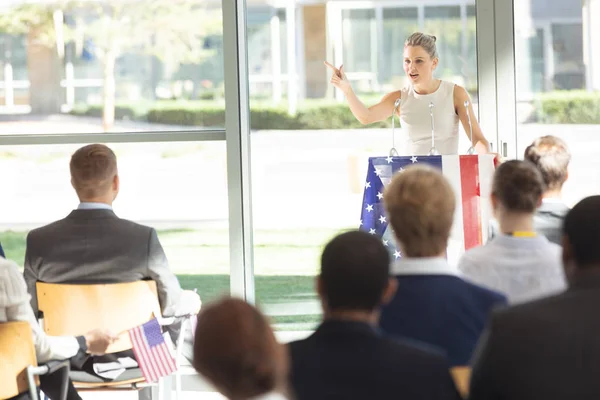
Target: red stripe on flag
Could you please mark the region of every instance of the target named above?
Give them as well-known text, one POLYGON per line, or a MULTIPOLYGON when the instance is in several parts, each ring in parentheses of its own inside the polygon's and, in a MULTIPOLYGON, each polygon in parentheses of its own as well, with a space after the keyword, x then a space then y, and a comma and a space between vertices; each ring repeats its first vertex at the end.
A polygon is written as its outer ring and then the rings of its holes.
POLYGON ((137 327, 130 330, 131 337, 134 353, 140 369, 141 370, 145 380, 148 382, 153 382, 153 378, 152 373, 148 366, 148 360, 146 350, 146 346, 144 342, 140 341, 141 331, 140 333, 141 327, 137 327))
POLYGON ((172 355, 168 348, 166 343, 162 343, 157 349, 161 362, 162 367, 165 372, 165 376, 170 374, 176 370, 176 366, 172 355))
POLYGON ((160 354, 160 346, 158 346, 151 348, 150 351, 152 354, 153 363, 158 372, 158 376, 162 376, 166 375, 166 372, 160 354))
POLYGON ((166 361, 164 364, 168 371, 167 374, 174 372, 177 368, 174 357, 169 348, 166 342, 161 347, 161 351, 163 355, 163 357, 166 361))
POLYGON ((479 160, 477 155, 461 155, 460 160, 461 188, 462 198, 463 225, 465 250, 478 246, 482 244, 482 236, 480 216, 480 192, 479 169, 479 160))

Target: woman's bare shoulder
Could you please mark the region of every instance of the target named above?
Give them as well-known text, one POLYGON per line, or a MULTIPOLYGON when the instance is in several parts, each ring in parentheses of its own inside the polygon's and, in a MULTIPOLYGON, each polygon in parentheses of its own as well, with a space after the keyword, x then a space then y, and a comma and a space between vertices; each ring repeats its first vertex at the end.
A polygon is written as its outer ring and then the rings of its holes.
POLYGON ((390 92, 384 95, 381 101, 382 103, 385 102, 389 102, 393 103, 397 99, 401 98, 405 98, 406 91, 405 89, 401 89, 391 92, 390 92))

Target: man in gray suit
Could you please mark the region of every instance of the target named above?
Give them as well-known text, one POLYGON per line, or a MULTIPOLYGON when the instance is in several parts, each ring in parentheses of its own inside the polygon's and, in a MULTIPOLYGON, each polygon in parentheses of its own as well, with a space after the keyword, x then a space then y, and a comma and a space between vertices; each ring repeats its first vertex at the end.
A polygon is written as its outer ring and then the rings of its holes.
POLYGON ((546 236, 550 241, 560 245, 561 241, 562 223, 569 208, 562 200, 562 188, 568 177, 568 168, 571 156, 566 143, 558 137, 548 135, 536 139, 531 145, 526 148, 524 155, 524 159, 534 164, 541 173, 546 186, 541 205, 538 209, 534 217, 534 228, 537 232, 546 236))
MULTIPOLYGON (((533 224, 535 231, 547 237, 549 241, 560 245, 562 224, 565 216, 570 209, 562 200, 562 188, 568 177, 568 168, 571 156, 566 143, 558 137, 549 135, 538 138, 525 149, 524 159, 534 164, 541 173, 545 184, 545 190, 542 197, 542 203, 535 212, 533 224)), ((499 227, 494 219, 490 225, 489 239, 499 235, 499 227)))
POLYGON ((93 144, 81 148, 73 154, 70 162, 71 182, 80 201, 79 207, 63 219, 32 231, 28 234, 24 268, 24 276, 27 283, 33 309, 37 313, 36 281, 55 283, 112 283, 129 282, 150 279, 156 281, 163 317, 198 312, 200 307, 200 298, 194 293, 182 290, 176 277, 169 268, 165 254, 154 229, 117 217, 112 209, 112 204, 119 191, 119 180, 116 157, 112 149, 100 144, 93 144))
POLYGON ((563 263, 569 286, 566 292, 530 303, 526 303, 495 313, 475 355, 471 379, 470 400, 514 399, 545 400, 597 399, 600 395, 600 380, 597 375, 600 365, 600 353, 598 307, 600 303, 600 247, 597 242, 600 235, 600 196, 592 196, 581 201, 567 213, 564 223, 563 248, 563 263))

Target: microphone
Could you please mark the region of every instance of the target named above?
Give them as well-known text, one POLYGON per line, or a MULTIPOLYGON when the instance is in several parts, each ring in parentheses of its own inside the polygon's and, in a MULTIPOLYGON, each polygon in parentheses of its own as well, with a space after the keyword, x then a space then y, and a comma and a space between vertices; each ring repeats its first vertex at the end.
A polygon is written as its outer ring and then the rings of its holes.
POLYGON ((470 114, 469 109, 469 101, 465 99, 464 106, 467 114, 469 127, 470 133, 470 141, 471 145, 467 151, 467 155, 471 155, 475 154, 475 150, 473 144, 472 130, 472 126, 470 114))
POLYGON ((399 97, 395 102, 392 117, 392 148, 391 148, 389 153, 390 157, 398 156, 399 155, 396 149, 395 148, 395 118, 397 111, 398 108, 400 104, 401 100, 399 97))
POLYGON ((428 155, 432 156, 435 155, 440 155, 439 151, 436 149, 435 144, 435 129, 433 111, 434 107, 434 103, 430 101, 429 106, 431 122, 431 130, 432 128, 431 137, 432 146, 431 148, 428 155))

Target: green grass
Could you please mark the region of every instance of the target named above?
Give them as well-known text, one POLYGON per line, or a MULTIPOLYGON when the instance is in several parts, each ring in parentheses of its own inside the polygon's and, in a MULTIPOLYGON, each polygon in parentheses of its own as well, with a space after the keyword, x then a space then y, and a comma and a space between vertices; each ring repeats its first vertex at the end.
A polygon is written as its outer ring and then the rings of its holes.
MULTIPOLYGON (((254 237, 255 276, 256 301, 272 319, 275 329, 282 330, 299 330, 312 329, 320 321, 320 313, 309 307, 310 313, 304 312, 307 302, 314 304, 318 301, 314 287, 314 277, 318 269, 318 263, 323 244, 339 231, 330 229, 304 229, 302 230, 257 230, 254 237)), ((159 238, 169 260, 170 266, 177 276, 184 289, 197 289, 205 305, 206 304, 230 293, 228 233, 227 229, 211 228, 200 229, 171 229, 158 231, 159 238)), ((27 231, 5 231, 0 233, 0 240, 7 256, 22 266, 24 260, 27 231)))
MULTIPOLYGON (((268 312, 269 305, 291 303, 310 300, 316 301, 317 297, 314 288, 314 276, 265 276, 255 275, 256 299, 257 304, 268 312)), ((201 295, 203 303, 208 303, 228 294, 230 281, 228 275, 177 275, 182 287, 189 290, 196 289, 201 295)), ((276 330, 309 330, 314 328, 319 322, 321 318, 320 314, 283 315, 269 315, 276 330)))

